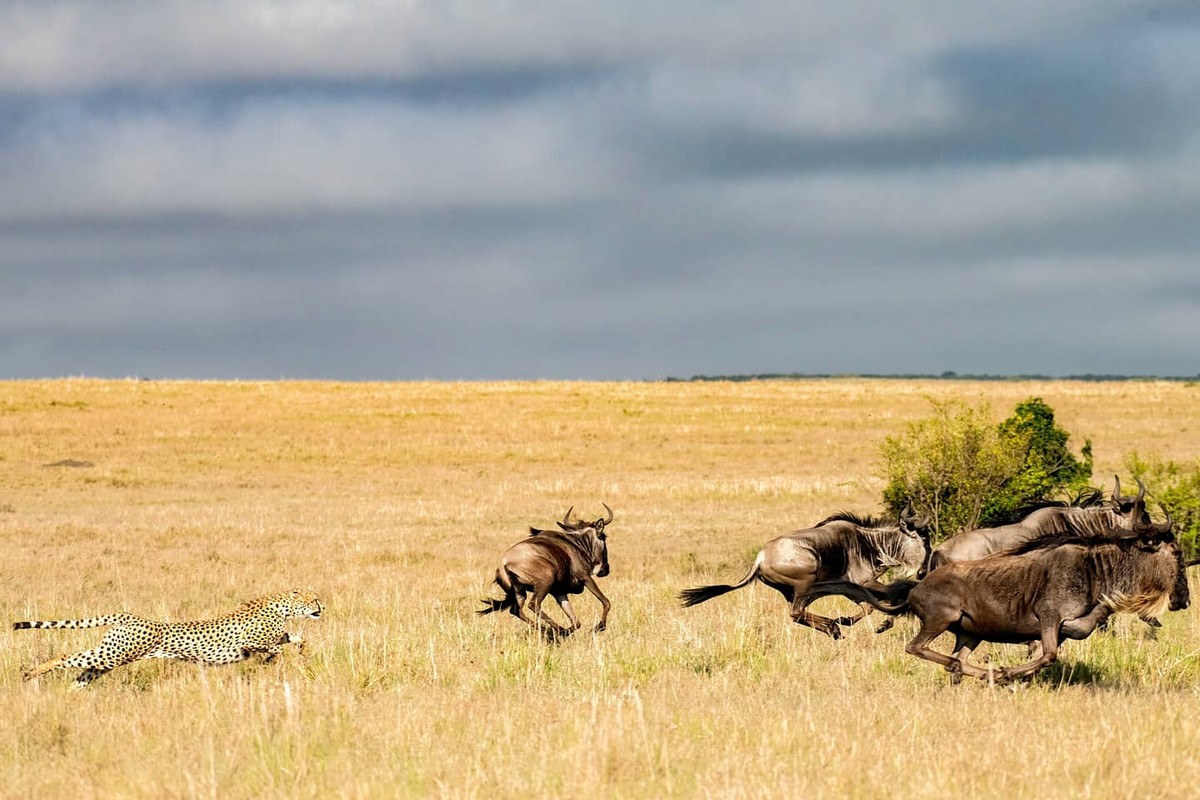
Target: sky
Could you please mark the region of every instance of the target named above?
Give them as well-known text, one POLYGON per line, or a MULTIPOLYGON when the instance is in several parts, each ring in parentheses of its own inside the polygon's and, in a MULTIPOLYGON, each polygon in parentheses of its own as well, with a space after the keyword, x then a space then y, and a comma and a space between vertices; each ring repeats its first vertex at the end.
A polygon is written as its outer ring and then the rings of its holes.
POLYGON ((0 0, 0 379, 72 376, 219 379, 639 379, 776 372, 782 373, 1200 374, 1200 6, 1192 2, 798 2, 794 0, 606 0, 600 3, 431 0, 106 0, 0 0))

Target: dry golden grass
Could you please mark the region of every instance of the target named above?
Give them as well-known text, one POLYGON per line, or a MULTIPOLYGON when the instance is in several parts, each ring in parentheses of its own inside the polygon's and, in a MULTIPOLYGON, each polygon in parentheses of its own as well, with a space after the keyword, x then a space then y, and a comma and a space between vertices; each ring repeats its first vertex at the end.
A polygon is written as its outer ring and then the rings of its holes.
MULTIPOLYGON (((1 619, 64 618, 125 609, 172 620, 211 616, 253 596, 297 585, 314 587, 328 605, 324 620, 292 624, 312 643, 307 659, 290 650, 278 662, 205 669, 167 661, 121 667, 83 692, 69 693, 67 672, 21 683, 22 669, 51 655, 91 646, 103 631, 6 631, 0 635, 0 684, 8 720, 0 729, 0 796, 91 797, 614 797, 1188 797, 1196 795, 1200 630, 1194 610, 1169 615, 1156 642, 1128 621, 1112 635, 1066 645, 1061 663, 1027 688, 992 690, 976 681, 952 688, 938 668, 902 653, 911 622, 879 638, 861 626, 840 643, 791 625, 780 597, 760 585, 684 611, 674 601, 679 588, 740 577, 763 541, 843 508, 874 513, 880 485, 872 475, 877 441, 930 410, 925 397, 990 403, 999 415, 1030 395, 1044 396, 1068 430, 1094 439, 1098 478, 1111 474, 1130 448, 1188 460, 1200 453, 1200 388, 1180 384, 970 383, 845 380, 737 384, 433 383, 381 384, 64 381, 0 383, 1 619), (610 538, 612 575, 602 582, 615 603, 608 632, 547 646, 506 615, 474 617, 500 553, 531 524, 547 525, 571 504, 595 514, 603 498, 617 511, 610 538), (91 467, 48 467, 66 458, 93 463, 91 467)), ((599 607, 586 595, 575 604, 586 626, 599 607)), ((997 659, 1019 659, 1016 649, 996 648, 997 659)))

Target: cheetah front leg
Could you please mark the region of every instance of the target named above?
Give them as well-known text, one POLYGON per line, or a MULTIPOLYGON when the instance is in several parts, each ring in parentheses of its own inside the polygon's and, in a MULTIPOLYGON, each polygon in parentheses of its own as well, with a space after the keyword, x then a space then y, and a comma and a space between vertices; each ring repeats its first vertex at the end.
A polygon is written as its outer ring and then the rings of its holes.
POLYGON ((76 679, 71 686, 71 690, 80 690, 85 688, 93 681, 110 671, 96 668, 84 669, 76 679))
POLYGON ((272 663, 281 653, 285 645, 290 644, 295 644, 300 654, 304 654, 306 645, 306 641, 301 635, 284 632, 275 644, 263 650, 265 654, 264 663, 272 663))

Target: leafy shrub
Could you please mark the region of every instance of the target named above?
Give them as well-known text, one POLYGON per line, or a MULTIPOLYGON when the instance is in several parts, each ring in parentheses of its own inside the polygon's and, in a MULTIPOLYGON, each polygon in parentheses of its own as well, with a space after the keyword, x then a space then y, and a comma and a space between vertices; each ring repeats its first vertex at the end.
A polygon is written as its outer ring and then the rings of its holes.
POLYGON ((999 425, 1001 437, 1007 439, 1013 447, 1024 450, 1024 457, 1020 469, 998 494, 992 498, 985 507, 982 519, 984 525, 1001 524, 1012 519, 1016 511, 1029 504, 1065 493, 1077 494, 1087 488, 1094 468, 1091 440, 1086 438, 1081 449, 1081 461, 1068 448, 1069 434, 1055 423, 1053 409, 1040 398, 1033 397, 1017 405, 1012 415, 999 425))
POLYGON ((1019 508, 1064 492, 1084 489, 1092 472, 1091 442, 1085 441, 1080 461, 1068 448, 1069 434, 1055 424, 1053 410, 1040 398, 1031 398, 1017 406, 1012 416, 997 424, 988 405, 973 408, 961 403, 932 401, 934 415, 909 424, 905 434, 886 437, 880 447, 885 483, 883 503, 895 513, 907 507, 931 517, 935 543, 959 531, 1009 522, 1019 508))

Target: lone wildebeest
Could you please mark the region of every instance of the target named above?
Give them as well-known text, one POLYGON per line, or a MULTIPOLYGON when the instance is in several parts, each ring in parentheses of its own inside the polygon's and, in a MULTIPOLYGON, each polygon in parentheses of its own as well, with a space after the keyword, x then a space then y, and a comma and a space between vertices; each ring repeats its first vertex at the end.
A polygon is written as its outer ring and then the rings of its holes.
POLYGON ((801 602, 812 585, 819 581, 843 580, 863 583, 876 580, 890 568, 898 568, 906 577, 922 572, 929 553, 928 518, 916 518, 904 512, 895 526, 888 526, 875 519, 844 512, 821 521, 811 528, 791 532, 768 542, 760 551, 746 576, 736 584, 703 586, 680 592, 682 605, 689 607, 745 586, 757 579, 780 592, 792 606, 791 616, 796 623, 812 627, 836 639, 841 637, 840 625, 854 625, 870 611, 869 605, 854 617, 829 618, 807 612, 801 602))
POLYGON ((611 603, 600 589, 595 579, 609 574, 606 527, 614 518, 611 508, 602 503, 608 515, 590 522, 571 519, 573 506, 557 524, 562 531, 530 529, 531 536, 506 549, 494 579, 504 592, 503 599, 483 599, 484 608, 476 612, 481 616, 505 609, 535 629, 540 623, 550 635, 568 635, 582 626, 568 602, 568 595, 581 593, 585 588, 595 595, 602 605, 602 616, 593 631, 598 632, 605 630, 611 603), (562 626, 543 611, 542 604, 547 595, 553 596, 570 620, 570 627, 562 626), (527 595, 532 619, 524 611, 527 595))
POLYGON ((1065 639, 1084 639, 1114 612, 1129 611, 1141 616, 1186 608, 1190 602, 1185 566, 1168 517, 1167 524, 1136 523, 1132 531, 1114 531, 1105 538, 1054 536, 1032 541, 1015 551, 993 555, 978 561, 951 563, 932 570, 921 582, 902 580, 876 589, 842 581, 815 584, 807 596, 799 599, 801 607, 822 596, 840 595, 891 614, 908 613, 920 619, 921 629, 905 648, 907 653, 943 665, 957 683, 963 674, 1004 683, 1030 676, 1056 660, 1059 644, 1065 639), (1037 639, 1041 650, 1022 665, 992 672, 969 663, 968 656, 980 642, 1022 643, 1037 639), (930 643, 947 630, 956 635, 953 656, 931 650, 930 643))

